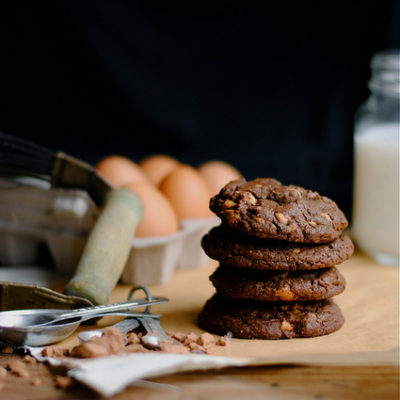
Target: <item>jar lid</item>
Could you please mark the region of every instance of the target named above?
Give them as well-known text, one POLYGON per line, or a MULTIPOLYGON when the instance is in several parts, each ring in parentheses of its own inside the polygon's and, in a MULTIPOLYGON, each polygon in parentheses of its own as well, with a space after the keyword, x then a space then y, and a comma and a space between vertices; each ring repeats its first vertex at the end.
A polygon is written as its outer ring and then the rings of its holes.
POLYGON ((385 95, 394 96, 400 96, 400 49, 390 49, 377 53, 372 57, 370 65, 372 72, 371 78, 368 84, 370 91, 379 92, 385 95))

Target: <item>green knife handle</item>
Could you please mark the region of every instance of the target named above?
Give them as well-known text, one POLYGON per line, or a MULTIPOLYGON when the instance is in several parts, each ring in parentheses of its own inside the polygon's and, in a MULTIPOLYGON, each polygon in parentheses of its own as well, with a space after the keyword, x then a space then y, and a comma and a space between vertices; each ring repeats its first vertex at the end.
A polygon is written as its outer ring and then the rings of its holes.
POLYGON ((77 267, 76 273, 64 290, 64 294, 88 298, 93 304, 106 304, 110 294, 121 275, 128 258, 134 233, 143 216, 143 206, 138 196, 128 189, 121 188, 110 191, 107 195, 104 206, 89 237, 77 267))

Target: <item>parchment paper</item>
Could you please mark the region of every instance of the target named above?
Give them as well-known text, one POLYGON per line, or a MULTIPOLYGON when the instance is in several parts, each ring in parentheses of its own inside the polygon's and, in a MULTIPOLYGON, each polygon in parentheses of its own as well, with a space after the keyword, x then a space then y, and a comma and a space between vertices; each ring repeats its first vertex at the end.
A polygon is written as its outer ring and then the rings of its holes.
MULTIPOLYGON (((175 372, 215 368, 287 364, 341 366, 399 365, 399 268, 379 266, 364 255, 358 254, 338 267, 345 277, 347 283, 345 292, 335 298, 346 319, 344 326, 338 331, 332 334, 315 338, 283 340, 254 340, 232 339, 229 347, 220 347, 218 356, 198 355, 178 355, 154 353, 134 354, 89 360, 69 359, 61 362, 70 367, 70 375, 96 390, 104 396, 111 396, 141 379, 163 375, 175 372)), ((155 306, 153 312, 162 313, 162 325, 167 331, 188 333, 194 332, 199 334, 203 332, 197 325, 197 315, 206 300, 214 293, 214 288, 208 278, 217 266, 216 262, 210 262, 206 267, 195 269, 178 271, 169 283, 162 285, 149 287, 152 294, 170 297, 170 303, 155 306)), ((114 290, 110 301, 120 301, 126 299, 130 286, 119 286, 114 290)), ((59 344, 65 348, 70 348, 79 343, 76 335, 59 344)), ((32 349, 33 354, 40 358, 39 349, 32 349)), ((101 320, 97 325, 101 327, 107 324, 101 320)), ((58 364, 60 360, 46 360, 58 364)), ((80 329, 93 329, 93 326, 80 329)))
MULTIPOLYGON (((341 308, 346 320, 344 326, 338 331, 329 335, 314 338, 281 340, 254 340, 232 339, 230 349, 221 348, 221 356, 244 357, 255 357, 259 360, 270 360, 299 363, 310 363, 324 365, 369 365, 374 359, 376 364, 399 364, 399 268, 378 265, 363 254, 357 253, 349 260, 337 267, 346 278, 346 290, 334 299, 341 308)), ((149 287, 152 294, 170 297, 170 303, 155 306, 152 312, 159 312, 164 315, 161 320, 164 329, 171 332, 196 333, 204 332, 197 326, 197 315, 205 302, 215 291, 208 277, 215 270, 217 263, 212 261, 208 265, 196 269, 177 271, 171 281, 166 284, 149 287)), ((126 299, 131 286, 118 286, 113 292, 111 301, 120 301, 126 299)), ((79 343, 75 337, 62 343, 65 348, 79 343)))

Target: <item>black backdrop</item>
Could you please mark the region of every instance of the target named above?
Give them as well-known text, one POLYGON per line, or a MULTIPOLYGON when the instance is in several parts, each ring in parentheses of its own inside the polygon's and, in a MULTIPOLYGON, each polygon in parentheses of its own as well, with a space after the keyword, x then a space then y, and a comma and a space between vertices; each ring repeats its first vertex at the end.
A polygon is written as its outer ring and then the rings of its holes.
POLYGON ((167 153, 193 165, 215 157, 233 163, 249 179, 259 176, 269 176, 317 190, 337 201, 349 216, 351 206, 352 176, 352 140, 354 111, 368 95, 369 60, 376 51, 400 46, 400 2, 395 0, 374 2, 356 1, 316 2, 261 2, 187 2, 185 6, 153 1, 133 2, 118 0, 66 1, 59 0, 45 5, 41 2, 17 3, 1 13, 1 57, 0 130, 28 138, 57 150, 62 150, 92 163, 105 155, 117 153, 139 160, 148 154, 167 153))

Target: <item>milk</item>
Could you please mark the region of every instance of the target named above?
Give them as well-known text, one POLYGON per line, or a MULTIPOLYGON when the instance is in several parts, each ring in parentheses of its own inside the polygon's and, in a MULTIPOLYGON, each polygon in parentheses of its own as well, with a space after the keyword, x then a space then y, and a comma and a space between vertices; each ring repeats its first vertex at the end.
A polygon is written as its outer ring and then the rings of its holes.
POLYGON ((399 128, 399 124, 383 124, 367 127, 360 127, 355 134, 355 158, 353 220, 352 231, 359 247, 378 261, 383 264, 399 265, 399 128))

